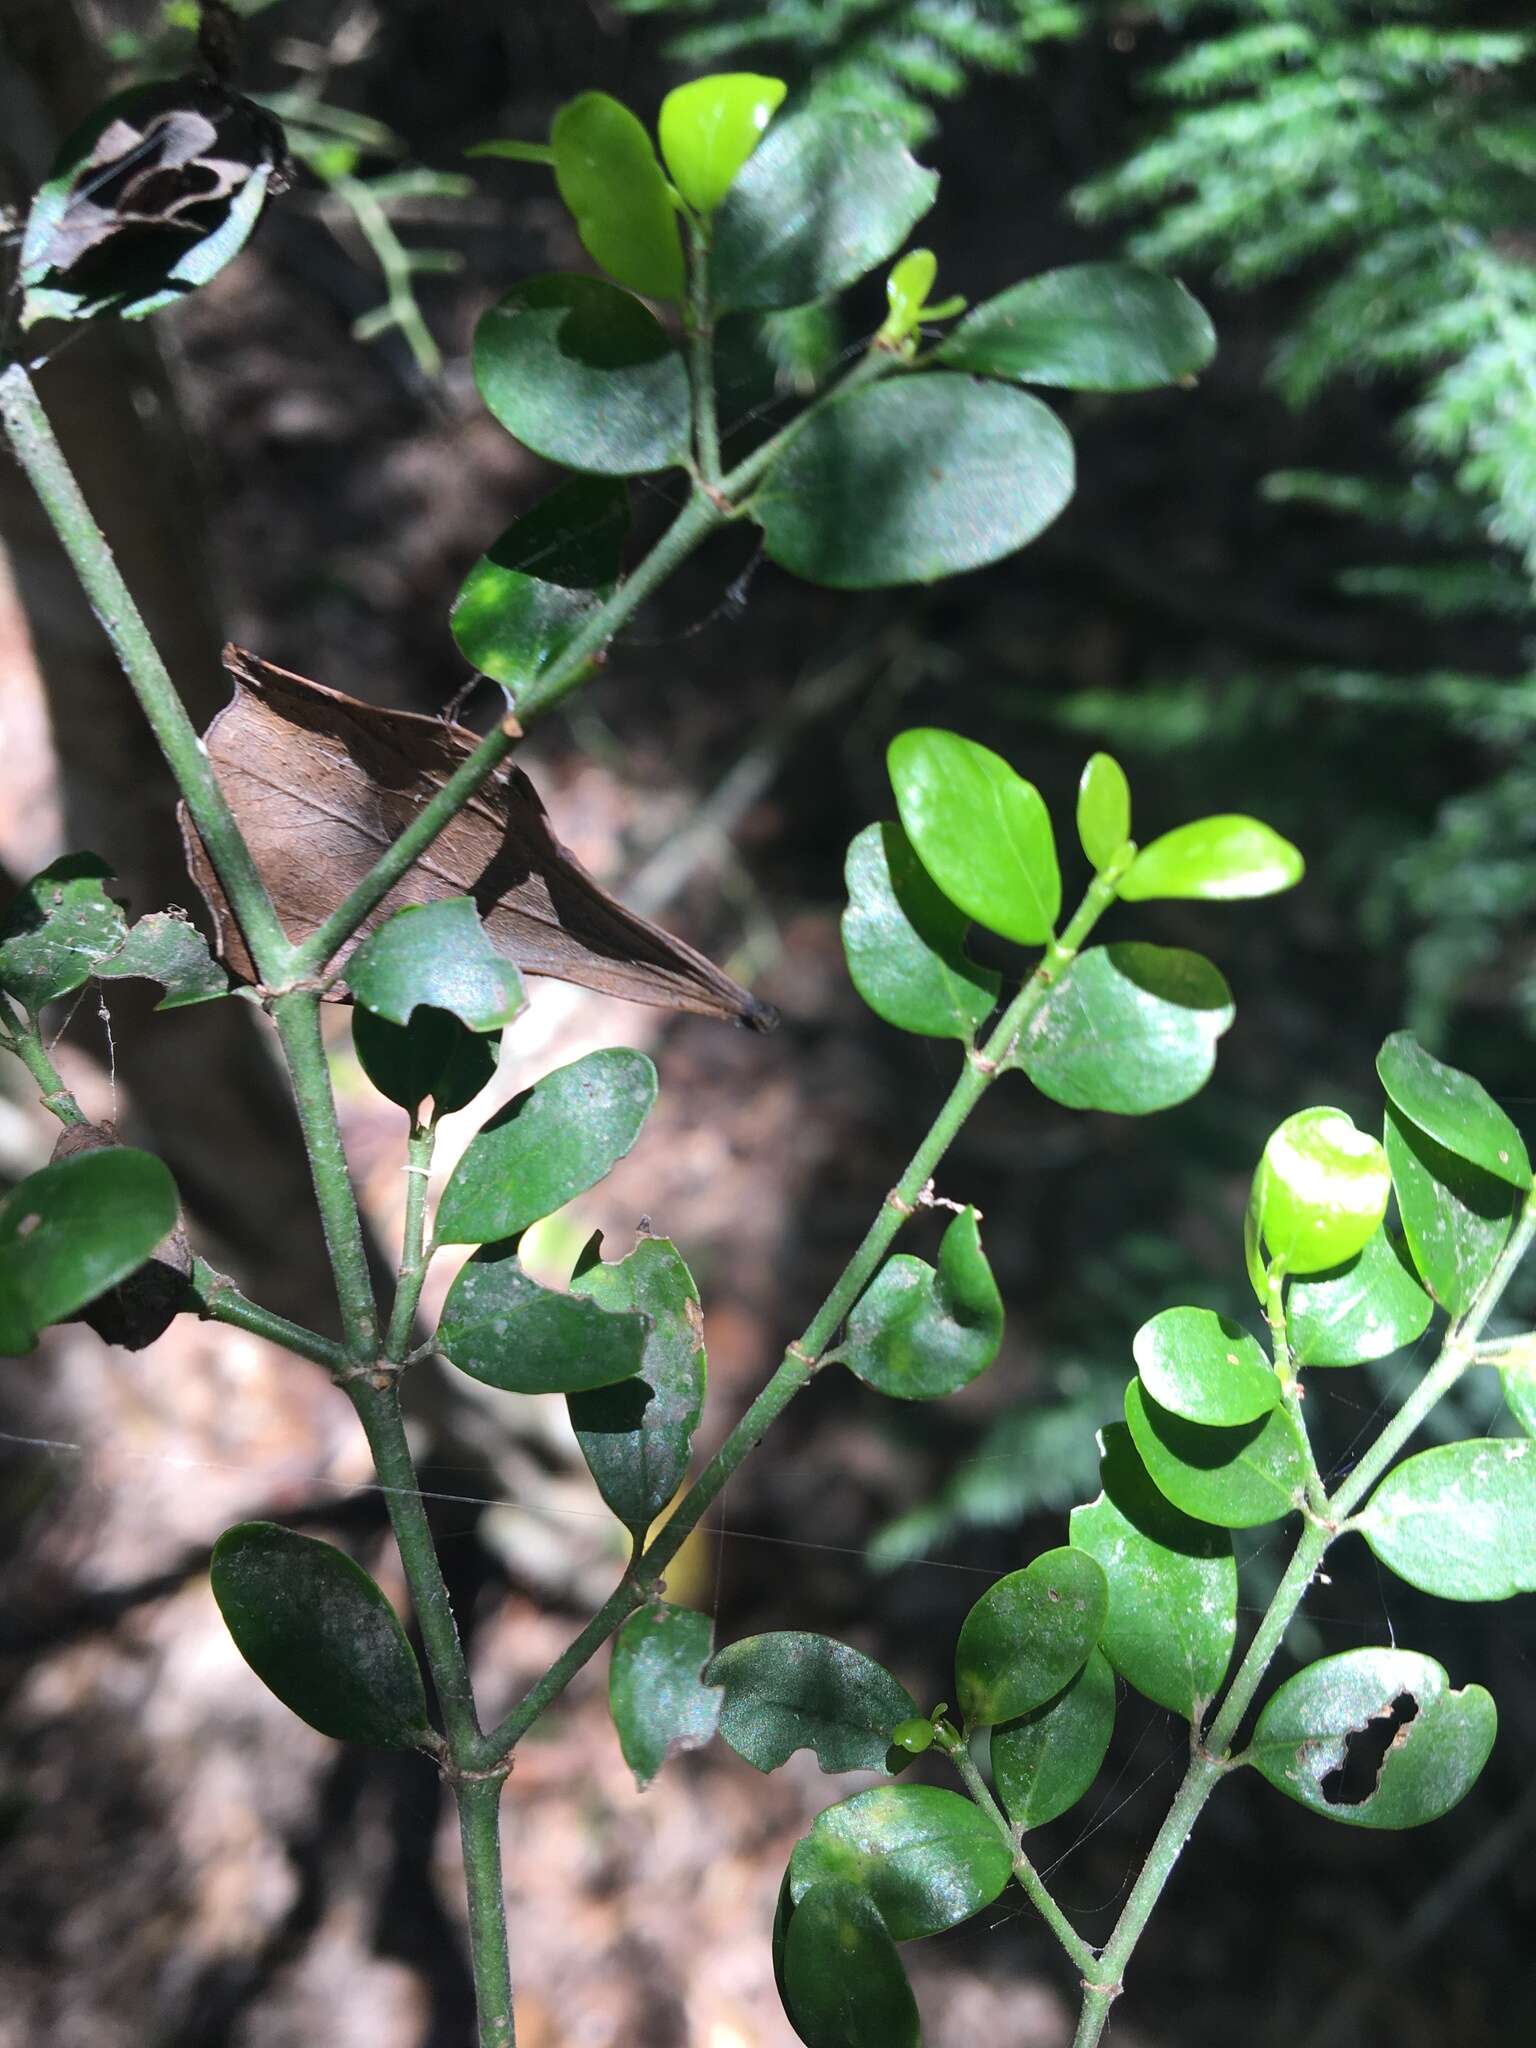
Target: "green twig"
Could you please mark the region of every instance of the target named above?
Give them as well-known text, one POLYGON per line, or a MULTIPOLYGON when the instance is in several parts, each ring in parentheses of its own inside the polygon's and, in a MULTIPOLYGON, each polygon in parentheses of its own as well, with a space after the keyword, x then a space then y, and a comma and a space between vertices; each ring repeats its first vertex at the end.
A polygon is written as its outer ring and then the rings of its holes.
POLYGON ((478 2021, 478 2048, 515 2048, 515 2029, 500 1848, 499 1809, 505 1773, 495 1772, 485 1777, 461 1777, 455 1782, 469 1915, 470 1947, 473 1955, 478 2021))
POLYGON ((20 1059, 40 1088, 42 1106, 67 1127, 84 1125, 90 1121, 55 1067, 35 1020, 24 1018, 16 1012, 7 998, 0 994, 0 1044, 20 1059))
POLYGON ((227 1276, 223 1275, 200 1257, 194 1257, 189 1287, 189 1308, 203 1319, 216 1321, 265 1339, 336 1374, 345 1373, 350 1362, 342 1346, 247 1299, 227 1276))
POLYGON ((690 215, 687 223, 689 254, 689 293, 686 324, 696 458, 700 477, 707 488, 717 490, 721 482, 721 450, 715 382, 713 317, 708 288, 708 229, 690 215))
POLYGON ((404 1364, 410 1350, 416 1312, 427 1273, 430 1255, 425 1240, 429 1175, 435 1143, 435 1123, 413 1128, 408 1141, 406 1204, 398 1281, 384 1347, 385 1358, 396 1365, 404 1364))

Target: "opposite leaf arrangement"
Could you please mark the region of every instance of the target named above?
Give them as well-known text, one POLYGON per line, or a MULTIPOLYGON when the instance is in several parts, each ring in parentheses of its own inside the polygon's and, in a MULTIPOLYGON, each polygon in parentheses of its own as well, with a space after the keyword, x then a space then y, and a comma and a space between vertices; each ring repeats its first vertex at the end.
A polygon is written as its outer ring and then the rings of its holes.
MULTIPOLYGON (((830 1294, 719 1450, 687 1484, 707 1376, 699 1293, 676 1245, 648 1235, 615 1262, 592 1240, 557 1287, 523 1265, 523 1234, 597 1184, 640 1140, 658 1080, 644 1053, 606 1048, 541 1077, 482 1125, 431 1207, 427 1185, 439 1120, 478 1096, 525 1001, 519 969, 761 1025, 765 1008, 692 950, 608 898, 559 846, 532 786, 505 765, 527 722, 582 684, 618 628, 712 530, 747 518, 781 567, 834 587, 925 581, 996 560, 1031 540, 1068 502, 1074 470, 1066 428, 1024 385, 1122 392, 1191 379, 1212 354, 1210 323, 1178 284, 1124 265, 1080 265, 1020 284, 934 339, 963 303, 931 304, 936 258, 904 244, 938 182, 866 111, 779 111, 782 84, 749 74, 695 80, 663 103, 657 149, 627 108, 587 93, 557 112, 547 144, 489 143, 478 153, 549 164, 587 252, 607 274, 528 279, 485 314, 474 369, 490 411, 531 448, 574 471, 471 569, 450 620, 459 647, 516 707, 485 738, 356 702, 232 650, 237 699, 198 740, 17 362, 0 375, 5 428, 112 638, 182 790, 190 865, 213 913, 220 958, 272 1017, 288 1064, 336 1276, 342 1340, 285 1323, 189 1254, 172 1304, 276 1339, 331 1371, 360 1416, 388 1499, 427 1669, 378 1585, 341 1549, 266 1522, 240 1525, 216 1546, 212 1585, 236 1644, 272 1692, 327 1736, 432 1754, 459 1804, 482 2048, 515 2038, 497 1813, 517 1742, 610 1637, 612 1719, 638 1782, 717 1735, 764 1772, 808 1746, 826 1770, 895 1773, 929 1750, 948 1758, 961 1789, 883 1783, 827 1809, 792 1854, 772 1940, 782 2000, 807 2048, 904 2048, 920 2031, 897 1946, 973 1917, 1015 1881, 1063 1945, 1085 1987, 1077 2048, 1098 2043, 1134 1947, 1197 1813, 1221 1777, 1249 1764, 1290 1798, 1350 1824, 1400 1828, 1445 1812, 1476 1778, 1495 1735, 1492 1700, 1406 1650, 1358 1650, 1305 1667, 1269 1696, 1241 1748, 1238 1733, 1329 1546, 1354 1533, 1410 1584, 1459 1600, 1536 1588, 1536 1468, 1526 1439, 1448 1445, 1395 1462, 1423 1418, 1475 1359, 1500 1361, 1516 1418, 1536 1430, 1526 1352, 1482 1333, 1536 1226, 1529 1160, 1515 1128, 1478 1085, 1398 1034, 1381 1051, 1385 1145, 1330 1108, 1305 1109, 1274 1132, 1254 1176, 1244 1247, 1269 1343, 1202 1307, 1169 1307, 1136 1333, 1124 1419, 1102 1433, 1102 1494, 1072 1514, 1068 1540, 991 1586, 959 1633, 952 1720, 853 1647, 791 1630, 715 1647, 709 1620, 660 1597, 668 1561, 798 1390, 834 1363, 890 1398, 936 1400, 969 1384, 998 1357, 1004 1309, 968 1205, 926 1259, 894 1247, 966 1117, 1012 1071, 1066 1107, 1145 1115, 1202 1088, 1235 1011, 1222 974, 1200 955, 1134 938, 1087 943, 1114 904, 1262 897, 1300 880, 1300 854, 1256 819, 1217 814, 1136 845, 1125 772, 1102 753, 1083 770, 1075 821, 1090 880, 1065 921, 1058 841, 1041 793, 990 749, 944 729, 904 731, 888 752, 896 818, 861 831, 847 853, 844 949, 857 990, 886 1023, 962 1047, 956 1083, 830 1294), (579 1448, 633 1552, 614 1594, 518 1704, 483 1726, 403 1431, 399 1378, 427 1350, 493 1389, 565 1396, 579 1448), (1096 1952, 1074 1930, 1031 1863, 1023 1838, 1086 1795, 1108 1750, 1122 1684, 1191 1723, 1190 1768, 1109 1942, 1096 1952), (350 998, 359 1063, 409 1119, 405 1240, 388 1318, 377 1311, 317 1022, 322 999, 350 998), (893 260, 883 323, 855 362, 780 428, 722 426, 716 348, 772 359, 786 320, 893 260), (1383 1357, 1423 1336, 1438 1305, 1451 1319, 1437 1360, 1347 1477, 1330 1493, 1303 1427, 1301 1373, 1383 1357), (1234 1673, 1239 1587, 1230 1531, 1300 1518, 1291 1561, 1234 1673), (674 467, 689 479, 684 510, 626 577, 627 477, 674 467), (1339 1789, 1353 1739, 1393 1710, 1408 1715, 1363 1797, 1339 1789), (470 1247, 430 1337, 417 1328, 429 1262, 446 1246, 470 1247), (1037 954, 1012 981, 966 951, 971 925, 1037 954)), ((168 1007, 224 995, 228 980, 186 921, 158 913, 129 926, 94 856, 73 856, 33 879, 0 925, 0 1044, 25 1062, 72 1148, 0 1202, 0 1355, 24 1354, 48 1325, 100 1307, 177 1233, 177 1192, 161 1162, 90 1128, 49 1058, 41 1013, 92 979, 154 977, 168 1007)), ((76 138, 35 203, 24 252, 25 320, 136 316, 213 272, 252 227, 282 146, 262 128, 241 177, 207 163, 206 80, 125 95, 76 138), (81 268, 115 242, 113 290, 81 268)))

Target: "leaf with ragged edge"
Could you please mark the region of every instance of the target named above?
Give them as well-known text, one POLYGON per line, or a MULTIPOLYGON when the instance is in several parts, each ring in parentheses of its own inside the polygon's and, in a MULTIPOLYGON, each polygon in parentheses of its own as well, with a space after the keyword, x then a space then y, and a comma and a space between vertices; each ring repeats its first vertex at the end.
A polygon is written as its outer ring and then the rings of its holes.
POLYGON ((1251 1201, 1256 1229, 1270 1259, 1289 1273, 1312 1274, 1327 1271, 1354 1257, 1379 1230, 1392 1189, 1392 1177, 1384 1148, 1339 1109, 1319 1105, 1288 1116, 1268 1138, 1252 1184, 1251 1201))
POLYGON ((691 429, 691 396, 684 359, 652 312, 630 293, 606 281, 575 274, 552 274, 523 281, 487 311, 476 326, 472 356, 475 382, 488 409, 511 434, 537 453, 574 470, 612 476, 649 473, 687 462, 691 429))
POLYGON ((805 2048, 921 2048, 921 2031, 917 2007, 893 1938, 874 1901, 857 1883, 833 1878, 811 1886, 787 1921, 782 1946, 781 1990, 786 2014, 805 2048))
POLYGON ((584 249, 620 284, 654 298, 680 302, 686 287, 679 221, 649 135, 635 114, 605 92, 589 91, 559 107, 549 132, 557 187, 574 218, 584 249))
POLYGON ((895 255, 937 196, 938 175, 916 164, 897 132, 871 113, 842 107, 831 113, 808 109, 776 121, 736 177, 713 220, 709 275, 712 301, 720 312, 802 306, 826 298, 895 255))
POLYGON ((376 1089, 419 1121, 421 1108, 429 1097, 433 1104, 432 1121, 463 1108, 494 1078, 500 1049, 500 1033, 475 1033, 447 1011, 418 1005, 408 1025, 397 1025, 359 1006, 352 1013, 353 1044, 363 1071, 376 1089))
POLYGON ((957 1698, 968 1729, 1010 1721, 1052 1699, 1083 1668, 1103 1629, 1108 1609, 1108 1587, 1103 1570, 1082 1548, 1060 1547, 1035 1558, 1030 1565, 999 1580, 974 1604, 961 1628, 956 1647, 957 1698))
POLYGON ((1079 783, 1076 816, 1080 845, 1096 872, 1105 868, 1131 836, 1131 804, 1128 780, 1119 763, 1107 753, 1097 752, 1086 763, 1079 783))
POLYGON ((1432 1057, 1407 1030, 1390 1035, 1381 1048, 1376 1064, 1384 1090, 1402 1117, 1456 1156, 1523 1190, 1531 1186, 1531 1163, 1523 1139, 1511 1120, 1476 1079, 1432 1057))
POLYGON ((658 141, 665 166, 684 201, 699 214, 711 215, 723 201, 742 168, 758 147, 788 88, 783 80, 753 73, 710 74, 673 89, 663 98, 658 117, 658 141))
POLYGON ((1238 1427, 1215 1428, 1187 1420, 1159 1406, 1139 1379, 1129 1382, 1124 1403, 1128 1426, 1145 1468, 1157 1488, 1176 1507, 1202 1521, 1229 1528, 1258 1527, 1297 1510, 1304 1500, 1308 1465, 1299 1428, 1285 1408, 1273 1407, 1261 1418, 1238 1427))
POLYGON ((1061 883, 1049 813, 1037 789, 991 749, 942 729, 916 728, 897 735, 888 748, 888 765, 905 835, 928 874, 949 901, 975 921, 1006 938, 1028 945, 1043 944, 1052 936, 1061 905, 1061 883))
POLYGON ((63 1158, 21 1181, 0 1203, 0 1355, 18 1355, 30 1350, 40 1330, 69 1318, 135 1272, 177 1224, 178 1198, 172 1175, 160 1160, 140 1150, 113 1146, 63 1158))
POLYGON ((52 1001, 81 987, 96 971, 98 964, 119 949, 129 934, 123 910, 101 887, 114 871, 92 853, 61 856, 26 884, 11 904, 0 929, 0 990, 34 1016, 52 1001))
POLYGON ((149 913, 134 924, 115 953, 97 962, 92 972, 98 980, 141 978, 159 982, 164 993, 156 1008, 158 1013, 212 1000, 229 993, 229 979, 213 960, 203 936, 184 917, 173 912, 149 913))
POLYGON ((911 1695, 887 1670, 865 1654, 824 1635, 787 1631, 749 1637, 721 1649, 705 1671, 706 1682, 725 1689, 718 1732, 746 1762, 765 1774, 779 1768, 800 1748, 813 1750, 823 1771, 888 1770, 891 1729, 916 1712, 911 1695))
POLYGON ((967 1207, 949 1224, 941 1241, 936 1270, 914 1256, 901 1253, 889 1259, 849 1315, 843 1361, 862 1381, 888 1396, 910 1400, 938 1399, 971 1382, 995 1360, 1003 1336, 1003 1303, 981 1247, 976 1211, 967 1207))
POLYGON ((1161 1495, 1147 1473, 1127 1428, 1116 1423, 1102 1431, 1101 1496, 1071 1513, 1071 1543, 1097 1559, 1109 1583, 1109 1609, 1100 1644, 1111 1664, 1137 1691, 1171 1711, 1193 1719, 1219 1688, 1229 1665, 1236 1635, 1237 1575, 1230 1534, 1180 1512, 1161 1495))
POLYGON ((1094 1648, 1080 1672, 1057 1695, 1020 1718, 993 1727, 990 1740, 992 1777, 1002 1804, 1013 1824, 1025 1830, 1042 1826, 1069 1810, 1091 1788, 1107 1753, 1115 1722, 1117 1683, 1113 1668, 1101 1650, 1094 1648))
POLYGON ((842 589, 871 589, 935 581, 1001 560, 1034 540, 1062 511, 1074 493, 1074 451, 1068 432, 1048 407, 1025 393, 943 372, 901 377, 855 391, 819 410, 795 433, 748 504, 763 529, 766 555, 813 585, 842 589))
POLYGON ((1160 1312, 1139 1328, 1132 1345, 1142 1386, 1163 1409, 1189 1421, 1219 1428, 1253 1423, 1274 1408, 1280 1397, 1279 1382, 1259 1343, 1236 1322, 1201 1308, 1176 1307, 1160 1312))
POLYGON ((1400 1217, 1415 1266, 1434 1299, 1455 1318, 1465 1313, 1493 1269, 1513 1227, 1520 1200, 1519 1192, 1509 1183, 1449 1151, 1389 1104, 1385 1114, 1384 1141, 1400 1217))
POLYGON ((1236 1010, 1226 981, 1211 962, 1194 952, 1131 941, 1087 949, 1075 958, 1028 1022, 1013 1058, 1041 1093, 1067 1107, 1141 1116, 1177 1105, 1200 1091, 1214 1069, 1217 1044, 1232 1024, 1236 1010))
POLYGON ((1246 1757, 1274 1787, 1316 1814, 1351 1825, 1397 1830, 1430 1822, 1457 1805, 1476 1780, 1491 1751, 1498 1725, 1494 1700, 1480 1685, 1452 1691, 1444 1667, 1424 1655, 1399 1649, 1369 1648, 1345 1652, 1308 1665, 1280 1688, 1262 1710, 1246 1757), (1338 1797, 1350 1739, 1368 1735, 1372 1722, 1392 1717, 1400 1701, 1415 1711, 1398 1728, 1383 1757, 1376 1783, 1361 1800, 1338 1797))
POLYGON ((1301 1367, 1343 1367, 1384 1357, 1422 1337, 1432 1318, 1434 1305, 1418 1280, 1400 1239, 1381 1225, 1358 1254, 1338 1267, 1295 1281, 1286 1296, 1287 1336, 1294 1364, 1301 1367))
POLYGON ((269 1522, 248 1522, 224 1532, 213 1549, 210 1573, 213 1592, 237 1649, 263 1683, 297 1716, 326 1736, 379 1748, 418 1747, 430 1730, 418 1661, 388 1600, 366 1571, 336 1547, 269 1522))
POLYGON ((1474 1440, 1442 1446, 1414 1455, 1388 1473, 1354 1523, 1376 1556, 1399 1576, 1426 1593, 1462 1601, 1498 1600, 1536 1589, 1536 1444, 1526 1437, 1474 1440))
POLYGON ((589 1297, 609 1313, 638 1312, 649 1320, 637 1374, 613 1386, 569 1396, 570 1417, 581 1452, 605 1501, 632 1534, 641 1538, 676 1491, 686 1472, 693 1433, 702 1413, 707 1375, 698 1293, 684 1260, 670 1240, 644 1237, 627 1258, 614 1264, 594 1263, 573 1278, 572 1292, 589 1297))
POLYGON ((712 1629, 709 1616, 659 1601, 631 1616, 614 1639, 609 1684, 610 1711, 626 1763, 634 1773, 639 1789, 645 1790, 671 1755, 705 1746, 714 1735, 723 1699, 718 1688, 704 1683, 700 1674, 710 1655, 712 1629))
POLYGON ((460 651, 477 669, 513 690, 541 675, 562 653, 618 583, 629 524, 628 489, 621 479, 577 476, 561 484, 504 533, 470 571, 452 606, 449 625, 460 651))
POLYGON ((1177 281, 1131 264, 1109 262, 1068 266, 1028 279, 974 309, 938 349, 939 359, 955 368, 1026 383, 1086 391, 1141 391, 1191 379, 1208 365, 1215 353, 1215 332, 1207 313, 1177 281))
POLYGON ((955 1038, 969 1044, 996 1005, 1001 979, 997 971, 977 965, 965 952, 964 943, 970 920, 944 897, 921 866, 901 826, 893 823, 867 826, 850 844, 845 871, 849 900, 840 929, 851 978, 863 999, 885 1022, 920 1035, 955 1038))
POLYGON ((1215 815, 1180 826, 1143 847, 1118 885, 1118 894, 1125 901, 1182 898, 1245 900, 1273 894, 1297 884, 1305 871, 1300 851, 1262 822, 1243 815, 1215 815))
POLYGON ((797 1910, 812 1886, 836 1878, 854 1884, 872 1900, 896 1941, 919 1939, 959 1924, 997 1899, 1012 1874, 1012 1856, 990 1820, 968 1799, 951 1791, 920 1785, 890 1785, 859 1793, 823 1812, 792 1853, 789 1869, 791 1898, 797 1910))
POLYGON ((463 1266, 448 1292, 435 1344, 457 1368, 486 1385, 524 1394, 572 1393, 625 1381, 641 1368, 647 1325, 641 1315, 608 1312, 591 1300, 545 1288, 526 1273, 514 1248, 503 1243, 486 1246, 463 1266))
POLYGON ((419 1005, 451 1013, 474 1032, 493 1032, 512 1022, 526 1006, 527 1000, 516 967, 497 952, 486 936, 472 902, 466 897, 450 897, 430 904, 406 906, 393 914, 350 957, 346 972, 355 1003, 392 1023, 407 1026, 419 1005))

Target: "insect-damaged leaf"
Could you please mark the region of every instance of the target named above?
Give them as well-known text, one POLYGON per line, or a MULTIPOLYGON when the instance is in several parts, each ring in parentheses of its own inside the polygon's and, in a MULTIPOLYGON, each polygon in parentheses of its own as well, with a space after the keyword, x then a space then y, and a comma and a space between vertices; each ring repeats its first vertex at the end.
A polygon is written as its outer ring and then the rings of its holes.
POLYGON ((614 1640, 609 1685, 610 1710, 624 1758, 644 1791, 671 1754, 705 1746, 714 1734, 720 1713, 722 1693, 700 1678, 711 1648, 712 1627, 708 1616, 660 1601, 631 1616, 614 1640))
MULTIPOLYGON (((314 932, 477 745, 475 734, 443 720, 371 706, 230 648, 224 654, 237 694, 204 735, 215 771, 289 936, 299 942, 314 932)), ((534 786, 519 769, 500 768, 363 924, 359 940, 404 906, 470 895, 497 950, 526 973, 551 976, 627 999, 769 1028, 776 1015, 693 949, 630 911, 601 889, 555 837, 534 786)), ((214 918, 220 955, 236 976, 254 979, 251 956, 199 838, 183 810, 182 821, 189 866, 214 918)))
POLYGON ((744 1760, 766 1774, 780 1767, 800 1748, 812 1749, 823 1771, 889 1770, 890 1730, 916 1712, 911 1695, 884 1667, 852 1647, 822 1635, 785 1630, 747 1638, 721 1648, 705 1673, 709 1683, 724 1687, 719 1733, 744 1760))

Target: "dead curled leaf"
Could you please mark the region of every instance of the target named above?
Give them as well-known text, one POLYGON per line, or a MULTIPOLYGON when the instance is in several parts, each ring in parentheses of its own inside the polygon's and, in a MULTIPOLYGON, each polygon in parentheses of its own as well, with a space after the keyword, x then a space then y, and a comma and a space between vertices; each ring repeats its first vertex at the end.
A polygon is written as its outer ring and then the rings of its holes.
MULTIPOLYGON (((314 932, 478 744, 476 734, 440 719, 376 707, 300 677, 231 646, 223 654, 236 694, 204 735, 209 758, 286 930, 297 943, 314 932)), ((628 909, 601 888, 554 836, 541 800, 523 771, 503 765, 349 941, 347 952, 398 908, 460 895, 472 897, 493 946, 526 973, 557 978, 610 995, 770 1030, 778 1015, 692 948, 628 909)), ((214 919, 217 952, 234 975, 254 981, 254 962, 185 807, 180 814, 189 867, 214 919)))

